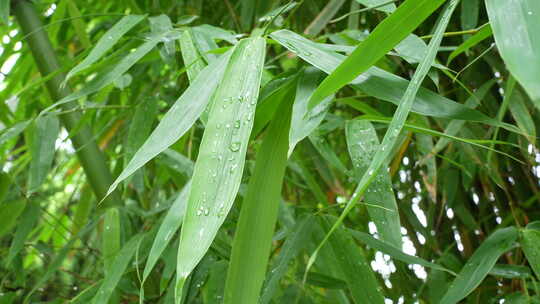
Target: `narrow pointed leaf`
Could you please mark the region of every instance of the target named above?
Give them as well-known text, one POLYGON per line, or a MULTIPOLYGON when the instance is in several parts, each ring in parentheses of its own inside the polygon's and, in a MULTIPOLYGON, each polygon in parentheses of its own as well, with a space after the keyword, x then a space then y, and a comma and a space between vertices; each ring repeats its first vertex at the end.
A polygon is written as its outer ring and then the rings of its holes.
POLYGON ((15 257, 23 248, 26 240, 28 236, 38 221, 40 214, 40 207, 38 203, 34 202, 29 202, 27 206, 22 215, 20 220, 12 242, 9 251, 6 261, 6 264, 9 265, 15 257))
POLYGON ((48 115, 46 116, 38 117, 35 122, 35 127, 32 141, 31 150, 32 160, 31 158, 28 186, 28 192, 31 193, 37 190, 41 185, 45 179, 51 167, 54 157, 56 140, 60 129, 59 119, 53 115, 48 115))
POLYGON ((486 239, 474 253, 467 262, 453 282, 452 282, 440 303, 443 304, 453 304, 457 303, 464 298, 477 287, 488 274, 502 254, 513 248, 518 237, 518 230, 514 227, 509 227, 496 231, 486 239))
POLYGON ((72 93, 58 101, 44 110, 42 113, 50 111, 58 106, 81 98, 98 91, 118 79, 123 75, 144 56, 148 53, 165 37, 172 34, 169 32, 164 32, 150 37, 141 45, 124 57, 110 70, 102 74, 97 76, 91 80, 80 90, 72 93))
POLYGON ((144 283, 165 249, 170 242, 181 225, 184 215, 191 183, 187 183, 182 190, 167 213, 160 226, 153 243, 144 269, 142 281, 144 283))
POLYGON ((525 229, 521 231, 521 239, 520 241, 524 252, 531 267, 538 278, 540 278, 540 231, 533 229, 525 229))
POLYGON ((10 4, 11 0, 0 0, 0 20, 6 25, 8 24, 9 20, 10 8, 10 4))
POLYGON ((128 164, 110 187, 107 194, 110 194, 115 190, 119 183, 126 179, 138 169, 176 142, 184 134, 189 130, 203 112, 212 97, 219 82, 220 81, 230 57, 230 53, 227 53, 205 68, 195 82, 189 86, 187 90, 179 97, 173 106, 169 110, 142 146, 135 154, 128 164))
POLYGON ((131 238, 116 255, 111 263, 110 268, 106 274, 100 287, 92 301, 92 304, 107 303, 120 280, 129 265, 131 260, 139 246, 140 243, 144 236, 144 234, 140 234, 131 238))
POLYGON ((365 72, 399 43, 410 34, 441 5, 446 1, 444 0, 407 0, 393 13, 379 24, 371 34, 363 41, 359 45, 321 84, 314 93, 307 107, 312 108, 324 100, 323 99, 332 94, 356 78, 356 77, 365 72))
MULTIPOLYGON (((258 96, 265 54, 265 40, 261 38, 250 38, 240 41, 234 48, 228 65, 224 73, 229 77, 224 78, 215 95, 215 99, 203 137, 194 171, 188 204, 181 234, 178 253, 176 303, 182 298, 182 289, 186 279, 204 255, 210 246, 218 230, 232 206, 240 185, 248 142, 253 124, 253 118, 255 111, 255 106, 258 96)), ((197 79, 207 79, 201 75, 197 79)))
POLYGON ((401 249, 394 246, 386 242, 379 240, 375 238, 369 234, 362 232, 348 229, 353 237, 371 248, 375 249, 389 255, 393 258, 408 264, 416 264, 436 270, 444 271, 454 275, 457 275, 450 270, 438 264, 427 261, 421 258, 404 253, 401 249))
POLYGON ((492 36, 493 34, 491 26, 488 24, 481 28, 482 29, 472 36, 459 46, 450 54, 448 59, 447 64, 450 64, 456 57, 465 52, 486 39, 492 36))
POLYGON ((308 112, 307 104, 319 81, 322 77, 321 72, 318 71, 312 68, 307 68, 302 73, 299 79, 296 90, 296 94, 293 107, 291 126, 289 133, 289 144, 288 155, 291 155, 296 145, 303 139, 312 133, 315 128, 321 123, 325 116, 332 100, 333 96, 326 98, 319 106, 308 112))
MULTIPOLYGON (((511 126, 503 125, 496 120, 485 115, 480 112, 448 99, 424 88, 420 88, 415 99, 411 110, 419 114, 436 117, 480 122, 495 126, 500 126, 518 132, 517 128, 511 126)), ((293 32, 286 30, 279 30, 270 35, 281 44, 314 66, 327 73, 332 73, 340 63, 344 60, 344 56, 324 49, 321 45, 313 42, 293 32)), ((363 74, 352 81, 351 85, 370 96, 399 105, 402 97, 409 86, 410 82, 398 76, 385 71, 376 67, 372 67, 363 74)))
POLYGON ((118 41, 121 38, 132 28, 145 18, 145 16, 139 15, 129 15, 124 17, 119 21, 103 35, 85 59, 72 69, 68 73, 64 81, 65 84, 69 79, 90 66, 97 61, 111 49, 118 41))
MULTIPOLYGON (((329 241, 330 245, 338 263, 334 266, 338 266, 343 274, 355 303, 359 304, 366 303, 370 304, 375 303, 384 303, 384 297, 378 282, 369 263, 360 247, 356 245, 351 235, 347 233, 347 230, 341 227, 334 232, 329 241)), ((329 217, 323 217, 320 222, 327 232, 335 221, 329 217)))
POLYGON ((272 245, 272 239, 277 218, 283 180, 287 163, 288 137, 290 125, 292 106, 292 100, 282 102, 266 133, 261 147, 257 155, 254 171, 249 183, 247 193, 243 202, 232 247, 231 257, 227 277, 224 298, 224 304, 248 304, 257 302, 264 279, 272 245))
MULTIPOLYGON (((402 248, 401 230, 400 219, 389 173, 382 169, 366 191, 364 200, 370 204, 383 207, 379 208, 367 206, 370 217, 375 224, 382 240, 398 248, 402 248)), ((359 178, 365 173, 378 150, 379 146, 379 142, 374 127, 368 121, 355 120, 347 121, 346 128, 346 133, 348 149, 350 154, 356 175, 359 178)))
POLYGON ((508 69, 525 89, 533 100, 540 101, 540 64, 540 37, 538 34, 540 30, 540 2, 536 0, 486 0, 485 2, 489 18, 497 46, 504 61, 508 69))
POLYGON ((396 7, 394 3, 388 3, 389 2, 391 1, 387 0, 354 0, 357 2, 367 7, 373 7, 377 6, 377 8, 376 9, 384 12, 391 13, 395 11, 396 7), (383 3, 387 3, 389 4, 383 6, 379 6, 385 4, 383 3))
POLYGON ((298 221, 294 227, 293 231, 290 234, 285 241, 275 262, 272 266, 272 269, 266 277, 259 301, 259 303, 264 304, 270 303, 278 288, 280 281, 285 275, 289 266, 291 261, 297 256, 310 240, 311 233, 315 222, 315 217, 309 216, 298 221))

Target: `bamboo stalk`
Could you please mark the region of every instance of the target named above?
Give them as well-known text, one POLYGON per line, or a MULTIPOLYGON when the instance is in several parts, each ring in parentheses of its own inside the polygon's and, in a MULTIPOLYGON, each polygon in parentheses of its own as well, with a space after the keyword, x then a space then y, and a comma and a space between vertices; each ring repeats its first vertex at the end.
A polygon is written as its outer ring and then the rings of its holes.
MULTIPOLYGON (((13 3, 13 13, 23 32, 27 36, 26 40, 29 46, 37 66, 43 77, 58 71, 61 67, 59 63, 47 34, 43 29, 43 25, 32 3, 25 0, 18 0, 13 3)), ((112 177, 106 162, 105 156, 101 151, 93 138, 90 128, 84 126, 77 134, 73 135, 71 139, 88 181, 96 196, 99 202, 107 192, 109 186, 112 182, 112 177)), ((48 80, 45 84, 48 91, 53 100, 58 100, 70 94, 71 90, 67 87, 60 87, 65 75, 64 73, 57 73, 55 76, 48 80)), ((59 116, 64 126, 68 132, 74 129, 81 118, 81 113, 72 110, 78 105, 71 103, 67 103, 62 105, 64 113, 59 116)), ((119 196, 114 192, 108 199, 104 201, 103 207, 114 205, 119 203, 119 196)))

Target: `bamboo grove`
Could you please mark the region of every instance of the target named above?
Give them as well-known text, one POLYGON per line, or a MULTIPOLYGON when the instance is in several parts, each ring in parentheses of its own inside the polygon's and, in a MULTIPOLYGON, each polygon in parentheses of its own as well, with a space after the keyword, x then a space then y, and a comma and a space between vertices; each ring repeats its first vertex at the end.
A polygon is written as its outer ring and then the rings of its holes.
POLYGON ((127 0, 117 1, 33 0, 0 0, 0 304, 29 303, 277 304, 540 303, 540 156, 536 134, 540 105, 540 0, 127 0))

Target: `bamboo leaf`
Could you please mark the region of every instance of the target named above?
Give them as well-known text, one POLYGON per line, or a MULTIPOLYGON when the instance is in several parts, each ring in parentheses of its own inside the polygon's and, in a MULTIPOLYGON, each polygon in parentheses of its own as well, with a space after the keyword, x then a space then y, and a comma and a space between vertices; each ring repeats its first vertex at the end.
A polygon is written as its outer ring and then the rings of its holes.
POLYGON ((33 193, 39 188, 45 179, 50 169, 54 159, 55 145, 60 129, 58 117, 51 115, 44 116, 38 117, 35 122, 35 127, 32 140, 31 151, 32 158, 30 163, 30 167, 28 185, 28 193, 33 193))
POLYGON ((224 304, 243 303, 248 304, 257 302, 264 279, 271 248, 274 229, 278 214, 278 209, 281 198, 281 190, 287 162, 287 151, 289 146, 288 137, 290 126, 292 106, 292 101, 283 101, 280 106, 266 133, 261 147, 257 155, 254 171, 249 183, 247 193, 243 202, 232 247, 231 257, 226 282, 224 300, 224 304))
POLYGON ((25 241, 32 230, 38 221, 40 214, 40 208, 39 204, 34 202, 27 203, 27 205, 22 215, 9 250, 9 252, 6 261, 6 265, 10 264, 18 253, 23 249, 25 241))
POLYGON ((4 130, 3 131, 0 136, 0 145, 1 145, 11 139, 16 137, 23 132, 26 128, 32 121, 24 121, 18 123, 14 125, 8 129, 4 130))
POLYGON ((137 151, 128 164, 110 187, 107 194, 112 193, 120 183, 149 161, 155 157, 173 144, 184 134, 189 130, 203 112, 214 93, 229 61, 230 53, 227 53, 211 64, 204 69, 194 83, 178 98, 173 106, 169 110, 142 146, 137 151))
POLYGON ((91 47, 91 43, 87 33, 86 32, 86 25, 82 17, 81 13, 76 4, 73 0, 67 0, 67 7, 73 26, 81 44, 86 49, 91 47))
POLYGON ((104 228, 102 242, 102 246, 104 271, 106 276, 110 273, 112 264, 115 257, 118 252, 121 248, 121 229, 120 216, 118 208, 114 207, 107 210, 105 214, 104 221, 104 228))
POLYGON ((132 258, 139 246, 145 234, 139 234, 132 237, 122 248, 116 255, 111 263, 110 268, 106 274, 100 287, 96 294, 92 300, 93 304, 107 303, 129 264, 132 258))
MULTIPOLYGON (((518 133, 521 132, 512 126, 503 125, 498 121, 470 108, 452 101, 424 88, 420 88, 415 99, 411 110, 416 113, 435 117, 480 122, 495 126, 500 126, 518 133)), ((339 54, 325 50, 321 45, 315 43, 293 32, 286 30, 279 30, 271 34, 271 37, 290 50, 314 66, 327 73, 332 73, 345 57, 339 54)), ((370 96, 399 105, 402 97, 410 84, 410 82, 400 77, 385 71, 376 67, 371 67, 365 74, 360 76, 351 82, 352 85, 370 96)))
POLYGON ((9 21, 10 7, 10 0, 0 0, 0 20, 1 20, 7 25, 9 21))
POLYGON ((314 223, 315 217, 309 216, 298 221, 294 227, 293 231, 289 235, 282 246, 279 254, 272 266, 272 269, 266 277, 259 301, 260 304, 269 304, 276 292, 280 281, 286 273, 288 267, 290 263, 309 242, 314 223))
POLYGON ((489 18, 497 46, 508 69, 526 90, 533 101, 540 101, 540 84, 537 79, 540 79, 540 40, 538 33, 540 30, 540 2, 535 0, 486 0, 485 2, 489 18))
MULTIPOLYGON (((389 173, 382 169, 366 191, 364 200, 369 203, 384 208, 378 208, 367 206, 370 217, 375 224, 382 240, 398 248, 402 248, 401 227, 398 208, 396 202, 389 173)), ((356 175, 359 179, 365 173, 376 154, 379 148, 379 141, 374 128, 368 121, 352 120, 346 123, 346 134, 348 150, 351 157, 356 175)))
POLYGON ((180 43, 182 56, 187 70, 188 77, 191 84, 206 65, 197 48, 194 41, 193 32, 192 28, 188 28, 183 31, 181 36, 179 40, 180 43))
POLYGON ((528 261, 537 277, 540 278, 540 231, 533 229, 523 229, 521 232, 521 236, 520 240, 523 250, 528 261))
MULTIPOLYGON (((456 57, 470 49, 486 39, 492 36, 493 34, 491 26, 488 24, 484 26, 483 25, 482 29, 468 39, 463 43, 456 48, 452 53, 451 52, 447 61, 448 66, 456 57)), ((466 2, 468 1, 463 1, 466 2)))
POLYGON ((391 13, 395 11, 396 7, 394 3, 389 3, 387 2, 391 2, 387 0, 357 0, 355 1, 367 7, 377 7, 376 9, 387 13, 391 13), (389 4, 383 6, 379 6, 385 4, 383 3, 387 3, 389 4))
MULTIPOLYGON (((335 231, 329 241, 333 252, 337 259, 337 264, 344 276, 355 303, 359 304, 364 303, 384 303, 384 297, 378 282, 361 248, 356 245, 351 237, 343 227, 335 231)), ((323 217, 320 222, 327 232, 336 220, 329 217, 323 217)))
POLYGON ((386 242, 379 240, 375 238, 369 234, 349 229, 349 231, 353 237, 371 248, 375 249, 389 255, 393 258, 408 264, 417 264, 426 267, 446 272, 451 274, 456 275, 454 272, 438 264, 433 263, 425 260, 421 258, 404 253, 401 249, 394 246, 386 242))
POLYGON ((124 17, 119 21, 103 35, 85 59, 72 69, 68 73, 63 83, 65 85, 69 79, 84 70, 103 57, 127 32, 146 17, 142 15, 129 15, 124 17))
POLYGON ((26 202, 21 200, 16 201, 2 202, 0 206, 2 208, 2 212, 0 214, 0 223, 3 223, 0 226, 0 238, 12 230, 16 224, 19 217, 22 214, 26 207, 26 202))
POLYGON ((319 81, 322 77, 320 72, 312 68, 306 68, 302 73, 297 84, 296 93, 293 108, 291 126, 289 133, 289 144, 288 155, 291 155, 296 145, 303 139, 313 132, 318 125, 322 122, 327 112, 333 97, 326 98, 321 104, 312 110, 308 112, 307 104, 313 92, 316 88, 319 81))
POLYGON ((161 41, 174 33, 168 32, 164 32, 150 37, 141 45, 132 52, 131 52, 120 60, 116 65, 106 72, 97 76, 91 80, 80 90, 72 93, 46 108, 42 113, 43 114, 50 111, 58 106, 81 98, 98 91, 117 80, 123 75, 144 56, 148 53, 161 41))
POLYGON ((365 72, 399 43, 410 34, 427 18, 440 6, 446 1, 443 0, 407 0, 393 13, 379 24, 371 34, 363 41, 359 45, 318 87, 309 102, 308 108, 312 108, 321 102, 328 96, 334 93, 342 87, 352 81, 361 74, 365 72))
POLYGON ((191 184, 192 183, 188 183, 184 187, 168 211, 167 214, 163 220, 157 233, 149 253, 143 274, 142 283, 144 283, 165 249, 172 239, 174 235, 180 227, 184 216, 191 184))
POLYGON ((452 304, 457 303, 464 298, 477 287, 488 274, 502 254, 513 248, 518 237, 518 230, 514 227, 507 227, 509 228, 500 229, 496 231, 485 240, 470 258, 454 280, 441 300, 441 304, 452 304))
POLYGON ((397 109, 380 146, 378 152, 363 175, 346 207, 339 218, 315 251, 310 258, 307 269, 313 264, 317 256, 317 253, 334 231, 340 226, 344 219, 363 195, 380 170, 385 164, 386 160, 394 146, 403 127, 421 83, 426 76, 431 66, 434 61, 442 39, 444 32, 457 5, 460 0, 451 0, 445 8, 441 17, 436 25, 433 38, 430 42, 426 56, 417 69, 397 109))
MULTIPOLYGON (((262 73, 263 63, 265 52, 265 40, 261 38, 251 38, 240 41, 235 47, 225 73, 228 77, 223 80, 216 92, 215 99, 203 137, 192 179, 192 184, 180 239, 178 255, 177 270, 176 304, 182 297, 182 289, 186 279, 204 255, 210 246, 218 230, 232 206, 240 185, 248 142, 253 123, 253 119, 262 73)), ((200 76, 196 79, 207 79, 200 76)))

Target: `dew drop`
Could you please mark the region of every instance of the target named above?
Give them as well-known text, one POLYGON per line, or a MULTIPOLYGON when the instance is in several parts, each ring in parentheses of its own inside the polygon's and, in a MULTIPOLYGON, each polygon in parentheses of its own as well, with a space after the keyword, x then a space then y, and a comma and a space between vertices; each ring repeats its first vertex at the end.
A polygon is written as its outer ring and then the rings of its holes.
POLYGON ((239 129, 241 125, 241 124, 240 120, 236 120, 234 124, 234 127, 237 129, 239 129))
POLYGON ((232 152, 236 152, 239 151, 240 147, 240 142, 232 142, 229 147, 232 152))

